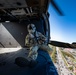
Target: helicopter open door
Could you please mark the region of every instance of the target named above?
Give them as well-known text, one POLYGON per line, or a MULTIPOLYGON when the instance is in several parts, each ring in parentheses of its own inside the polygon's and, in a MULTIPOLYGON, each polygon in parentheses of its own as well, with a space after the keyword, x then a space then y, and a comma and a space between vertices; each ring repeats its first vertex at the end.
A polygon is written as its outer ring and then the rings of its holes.
POLYGON ((58 75, 58 74, 54 65, 48 53, 44 51, 40 50, 39 51, 38 50, 39 54, 37 61, 39 62, 37 66, 33 68, 21 68, 15 64, 14 65, 15 58, 20 56, 22 57, 26 57, 28 51, 24 48, 27 48, 23 46, 25 46, 25 41, 24 41, 26 36, 28 32, 27 31, 27 25, 30 23, 34 23, 36 26, 38 31, 45 35, 47 38, 47 44, 49 43, 50 35, 50 28, 49 19, 48 8, 50 1, 51 0, 0 0, 0 23, 1 21, 0 26, 0 57, 1 55, 0 60, 0 75, 6 75, 4 74, 11 75, 9 74, 14 75, 26 75, 24 74, 28 75, 32 75, 30 74, 35 75, 50 75, 50 74, 54 75, 58 75), (14 48, 18 49, 18 52, 17 50, 13 52, 12 51, 12 47, 14 51, 14 48), (9 50, 7 49, 10 48, 9 50))

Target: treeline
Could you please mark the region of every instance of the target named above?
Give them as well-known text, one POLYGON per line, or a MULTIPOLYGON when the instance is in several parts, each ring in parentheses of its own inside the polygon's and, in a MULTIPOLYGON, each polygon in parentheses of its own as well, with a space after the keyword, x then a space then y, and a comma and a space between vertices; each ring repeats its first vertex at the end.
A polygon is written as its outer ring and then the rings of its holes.
POLYGON ((70 53, 62 51, 62 52, 65 58, 65 54, 66 55, 69 57, 73 58, 74 60, 74 58, 70 53))
POLYGON ((56 46, 53 50, 53 51, 51 56, 54 63, 56 63, 56 59, 57 61, 56 57, 56 53, 57 55, 56 50, 56 46))

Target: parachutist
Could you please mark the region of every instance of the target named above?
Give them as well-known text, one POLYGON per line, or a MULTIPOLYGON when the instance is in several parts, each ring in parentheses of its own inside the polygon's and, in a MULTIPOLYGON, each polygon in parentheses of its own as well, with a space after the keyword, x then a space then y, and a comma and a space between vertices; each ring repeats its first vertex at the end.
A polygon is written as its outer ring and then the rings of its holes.
POLYGON ((28 33, 25 39, 25 44, 28 48, 29 46, 30 52, 29 50, 28 58, 31 58, 31 60, 36 60, 38 55, 38 52, 37 52, 39 48, 48 52, 50 52, 52 49, 48 46, 47 46, 46 42, 47 40, 45 36, 41 33, 37 31, 35 25, 33 24, 29 24, 27 27, 28 33))

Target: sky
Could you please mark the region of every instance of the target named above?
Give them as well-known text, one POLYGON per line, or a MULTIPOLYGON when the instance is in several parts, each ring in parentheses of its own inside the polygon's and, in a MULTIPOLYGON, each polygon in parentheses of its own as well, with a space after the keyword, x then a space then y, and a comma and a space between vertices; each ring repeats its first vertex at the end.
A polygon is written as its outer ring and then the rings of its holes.
POLYGON ((49 19, 50 23, 50 27, 51 31, 50 29, 51 40, 54 40, 68 43, 76 42, 76 0, 54 0, 62 11, 63 11, 64 15, 65 16, 60 16, 56 11, 54 7, 50 4, 49 7, 48 12, 49 10, 50 15, 49 19))

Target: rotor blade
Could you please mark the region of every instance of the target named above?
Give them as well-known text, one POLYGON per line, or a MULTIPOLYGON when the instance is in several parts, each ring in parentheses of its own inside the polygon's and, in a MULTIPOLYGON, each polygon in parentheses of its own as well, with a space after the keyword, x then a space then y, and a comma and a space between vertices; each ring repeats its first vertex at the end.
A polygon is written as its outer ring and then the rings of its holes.
POLYGON ((51 0, 51 3, 53 6, 62 17, 63 15, 63 14, 59 7, 58 6, 54 1, 55 0, 51 0))
POLYGON ((59 47, 70 48, 76 48, 76 45, 71 44, 62 42, 56 41, 51 41, 53 40, 49 41, 49 44, 59 47))

